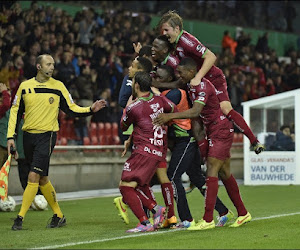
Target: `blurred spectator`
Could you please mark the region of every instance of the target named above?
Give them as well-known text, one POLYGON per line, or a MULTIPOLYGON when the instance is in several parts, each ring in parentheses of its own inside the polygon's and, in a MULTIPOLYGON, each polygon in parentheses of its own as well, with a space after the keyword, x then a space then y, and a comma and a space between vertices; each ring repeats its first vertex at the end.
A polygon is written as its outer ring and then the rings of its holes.
POLYGON ((270 150, 275 151, 295 151, 295 142, 291 136, 291 133, 290 128, 288 125, 284 125, 280 127, 280 129, 276 134, 276 138, 275 142, 271 145, 270 150))
POLYGON ((256 51, 260 52, 261 53, 268 53, 269 49, 268 43, 268 39, 269 33, 267 32, 265 32, 263 36, 259 37, 259 38, 256 45, 256 51))
POLYGON ((224 33, 222 40, 222 48, 224 49, 226 48, 230 48, 231 52, 234 56, 236 55, 236 51, 237 43, 233 38, 232 39, 228 30, 227 29, 224 33))
POLYGON ((66 51, 63 53, 63 57, 61 62, 57 64, 56 68, 55 69, 55 77, 59 80, 65 83, 65 84, 67 88, 70 86, 72 81, 75 76, 75 71, 74 67, 71 62, 72 56, 73 55, 69 52, 66 51))
POLYGON ((92 30, 96 23, 94 19, 93 21, 93 12, 88 9, 90 8, 84 7, 83 8, 83 19, 80 21, 79 26, 79 38, 80 44, 85 45, 89 45, 91 40, 93 37, 92 30))

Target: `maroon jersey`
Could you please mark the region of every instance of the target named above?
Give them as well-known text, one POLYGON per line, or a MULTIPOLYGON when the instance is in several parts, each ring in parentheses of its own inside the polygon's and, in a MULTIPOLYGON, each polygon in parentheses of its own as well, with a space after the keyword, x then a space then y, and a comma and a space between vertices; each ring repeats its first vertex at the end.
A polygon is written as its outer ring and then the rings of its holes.
POLYGON ((150 156, 160 161, 164 161, 166 157, 167 149, 167 126, 154 126, 151 121, 161 113, 168 113, 172 112, 176 109, 175 105, 164 96, 157 96, 150 93, 150 95, 141 97, 136 101, 127 107, 124 111, 120 124, 123 131, 126 131, 131 124, 134 126, 132 135, 133 139, 133 152, 141 154, 146 156, 150 156))
MULTIPOLYGON (((202 57, 205 53, 207 49, 197 38, 185 31, 181 31, 180 35, 179 36, 176 41, 176 47, 175 51, 176 55, 180 58, 180 60, 185 57, 189 57, 193 58, 196 62, 197 64, 198 70, 200 69, 203 63, 203 61, 202 57)), ((205 76, 205 78, 209 80, 214 84, 216 83, 212 80, 219 77, 223 77, 223 73, 221 69, 220 69, 214 65, 210 69, 205 76)), ((216 88, 218 88, 217 85, 216 88)))
POLYGON ((231 123, 222 112, 220 108, 219 100, 218 100, 215 87, 213 86, 211 82, 204 78, 199 85, 195 86, 188 84, 188 91, 190 99, 193 103, 198 102, 205 105, 202 110, 200 115, 206 128, 208 134, 221 126, 225 126, 225 123, 231 123))
POLYGON ((167 65, 171 66, 174 70, 175 72, 176 70, 176 68, 180 61, 178 57, 174 55, 170 54, 169 54, 161 64, 162 65, 167 65))

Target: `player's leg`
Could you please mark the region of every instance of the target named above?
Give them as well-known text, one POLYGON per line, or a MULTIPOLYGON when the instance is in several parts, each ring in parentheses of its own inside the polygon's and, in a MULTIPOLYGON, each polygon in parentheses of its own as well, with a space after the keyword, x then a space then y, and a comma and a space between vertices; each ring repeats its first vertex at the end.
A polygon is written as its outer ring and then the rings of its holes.
POLYGON ((154 231, 154 226, 150 223, 148 218, 143 209, 143 205, 139 196, 140 194, 136 189, 137 186, 143 186, 149 183, 155 172, 160 161, 136 153, 132 153, 128 160, 125 162, 124 167, 121 178, 120 187, 120 191, 123 197, 124 202, 130 207, 132 211, 139 220, 140 222, 136 228, 127 231, 127 232, 154 231))
POLYGON ((257 139, 250 128, 245 121, 243 117, 243 116, 233 109, 231 104, 230 101, 220 101, 220 106, 223 113, 229 120, 233 122, 238 129, 245 135, 247 136, 250 141, 251 145, 253 148, 256 154, 258 154, 265 150, 264 146, 257 140, 257 139))
POLYGON ((231 173, 230 170, 230 158, 228 158, 225 162, 225 163, 220 170, 220 177, 223 183, 230 198, 237 210, 238 214, 238 218, 234 224, 231 226, 236 227, 237 227, 251 220, 251 216, 250 214, 245 207, 240 194, 238 185, 235 179, 231 173))
MULTIPOLYGON (((166 162, 160 162, 156 172, 158 178, 161 184, 161 189, 165 204, 168 210, 167 219, 169 219, 173 217, 175 217, 174 204, 174 191, 173 186, 167 175, 167 166, 166 162)), ((174 221, 175 223, 175 218, 174 221)))
MULTIPOLYGON (((200 164, 200 160, 199 159, 200 155, 199 150, 197 150, 195 159, 193 161, 186 172, 192 182, 192 183, 196 183, 196 187, 198 188, 201 194, 205 197, 206 189, 205 182, 206 184, 205 174, 201 169, 200 164)), ((217 197, 215 206, 215 210, 219 213, 218 220, 216 226, 224 226, 232 219, 234 215, 233 214, 225 205, 217 195, 217 197)))
POLYGON ((210 229, 215 227, 215 223, 213 219, 213 213, 216 202, 217 195, 218 191, 218 173, 221 168, 223 164, 223 161, 213 157, 208 157, 207 160, 207 168, 206 187, 205 208, 205 212, 202 220, 201 220, 193 227, 189 227, 188 230, 203 230, 210 229))

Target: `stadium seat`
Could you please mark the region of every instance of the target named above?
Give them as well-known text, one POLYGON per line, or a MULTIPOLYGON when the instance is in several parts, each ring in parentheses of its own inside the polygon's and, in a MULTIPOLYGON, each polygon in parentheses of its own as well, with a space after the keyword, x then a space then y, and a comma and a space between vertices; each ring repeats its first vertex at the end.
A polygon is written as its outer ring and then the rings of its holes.
POLYGON ((98 130, 97 128, 98 132, 98 137, 99 137, 105 134, 104 125, 104 123, 100 122, 97 123, 98 130))
POLYGON ((118 136, 119 132, 118 123, 114 122, 113 124, 112 122, 112 136, 118 136))
POLYGON ((90 145, 90 138, 88 137, 84 137, 83 140, 83 145, 90 145))
POLYGON ((90 137, 95 136, 97 136, 97 123, 93 122, 91 122, 89 128, 89 135, 90 137))
POLYGON ((106 134, 107 136, 112 134, 112 124, 108 122, 107 121, 104 125, 105 132, 105 136, 106 134))

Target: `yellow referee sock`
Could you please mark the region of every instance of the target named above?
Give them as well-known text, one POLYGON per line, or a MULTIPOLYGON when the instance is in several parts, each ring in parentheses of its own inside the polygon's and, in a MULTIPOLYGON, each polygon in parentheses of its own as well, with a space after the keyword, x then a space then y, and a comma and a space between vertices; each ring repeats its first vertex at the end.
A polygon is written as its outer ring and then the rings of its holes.
POLYGON ((39 183, 35 183, 29 182, 28 183, 23 194, 23 198, 21 207, 20 211, 18 215, 23 217, 24 218, 29 208, 35 197, 38 190, 39 183))
POLYGON ((40 186, 40 189, 48 203, 53 211, 54 214, 58 214, 56 215, 61 218, 63 217, 63 215, 60 208, 56 198, 56 194, 55 190, 50 181, 49 182, 42 186, 40 186))

